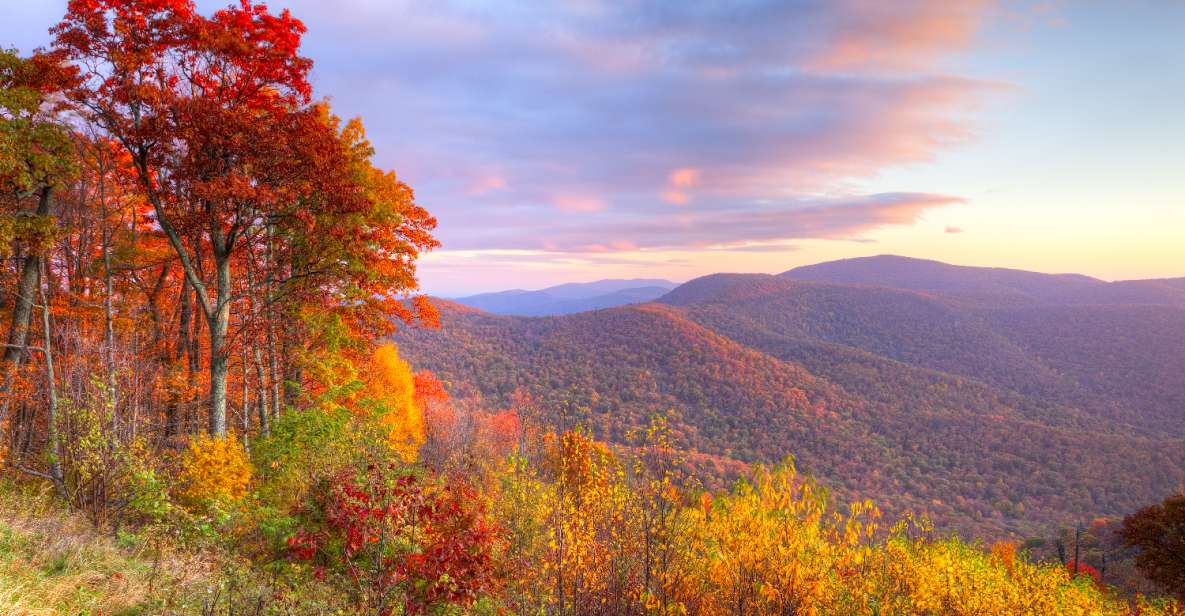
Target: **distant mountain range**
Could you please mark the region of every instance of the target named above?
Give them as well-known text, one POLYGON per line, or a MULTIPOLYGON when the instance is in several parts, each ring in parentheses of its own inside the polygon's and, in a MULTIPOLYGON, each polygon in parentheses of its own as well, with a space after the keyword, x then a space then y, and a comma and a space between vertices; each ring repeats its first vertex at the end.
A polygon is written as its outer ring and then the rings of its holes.
POLYGON ((670 281, 659 279, 608 279, 587 283, 569 283, 534 291, 513 290, 475 295, 452 299, 457 303, 496 314, 523 316, 543 316, 565 314, 651 301, 657 299, 678 285, 670 281))
POLYGON ((1109 305, 1139 304, 1185 306, 1185 278, 1136 280, 1109 282, 1078 274, 1045 274, 1011 269, 956 266, 935 261, 885 255, 873 257, 849 259, 796 268, 780 275, 789 279, 837 284, 875 286, 937 294, 969 303, 986 306, 1025 305, 1109 305))
POLYGON ((1107 282, 1079 275, 1051 275, 1004 269, 959 267, 931 261, 885 256, 812 265, 780 274, 716 274, 689 281, 650 303, 537 319, 496 316, 442 301, 442 330, 405 329, 396 336, 402 351, 417 367, 431 369, 447 381, 456 397, 479 396, 489 405, 507 405, 517 389, 538 396, 549 422, 586 425, 596 436, 613 441, 658 413, 668 414, 676 443, 691 453, 705 476, 726 479, 749 463, 777 461, 788 455, 840 495, 873 495, 890 510, 928 513, 942 526, 987 537, 1038 532, 1041 526, 1124 513, 1161 498, 1185 484, 1185 281, 1178 279, 1107 282))

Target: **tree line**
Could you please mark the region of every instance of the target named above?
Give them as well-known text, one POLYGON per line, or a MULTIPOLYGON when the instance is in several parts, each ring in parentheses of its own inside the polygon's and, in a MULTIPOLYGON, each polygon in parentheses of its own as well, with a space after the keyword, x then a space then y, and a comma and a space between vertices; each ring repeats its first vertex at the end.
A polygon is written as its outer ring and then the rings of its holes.
POLYGON ((52 44, 24 57, 14 50, 0 52, 0 214, 0 250, 4 250, 3 304, 8 317, 3 363, 0 435, 11 463, 62 482, 59 422, 65 400, 97 400, 112 438, 150 437, 162 443, 198 430, 224 437, 231 423, 243 434, 264 434, 283 409, 304 404, 311 368, 326 351, 361 357, 399 321, 434 320, 433 309, 416 297, 415 257, 437 245, 432 235, 435 221, 394 173, 377 168, 360 120, 340 121, 323 101, 313 100, 308 74, 313 62, 298 53, 304 25, 290 15, 247 2, 203 16, 190 1, 75 0, 52 32, 52 44), (48 467, 37 466, 41 447, 50 451, 48 467))

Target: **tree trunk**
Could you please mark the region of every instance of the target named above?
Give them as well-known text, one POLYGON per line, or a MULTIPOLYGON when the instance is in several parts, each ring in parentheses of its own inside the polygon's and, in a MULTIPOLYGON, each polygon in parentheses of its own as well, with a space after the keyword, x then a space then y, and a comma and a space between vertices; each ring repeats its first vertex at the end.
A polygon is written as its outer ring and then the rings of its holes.
POLYGON ((268 415, 268 410, 267 391, 261 350, 255 345, 254 352, 254 367, 258 384, 257 395, 257 408, 260 436, 265 438, 270 435, 270 423, 268 415))
POLYGON ((245 344, 240 352, 241 372, 241 398, 240 403, 242 438, 243 444, 246 450, 250 453, 250 438, 251 404, 248 371, 249 366, 247 350, 245 344))
MULTIPOLYGON (((9 362, 16 362, 23 355, 34 303, 33 298, 38 288, 40 256, 31 250, 24 258, 21 275, 14 304, 8 339, 9 346, 5 349, 4 359, 9 362)), ((51 187, 44 187, 40 194, 36 215, 45 216, 49 214, 52 191, 51 187)))
POLYGON ((228 351, 226 347, 231 303, 231 277, 229 256, 222 251, 215 249, 217 297, 214 310, 207 318, 210 338, 210 391, 209 434, 223 438, 226 434, 227 384, 228 370, 228 351))
MULTIPOLYGON (((7 344, 3 353, 3 359, 6 366, 4 379, 0 386, 0 396, 3 400, 0 410, 0 443, 4 440, 4 426, 10 410, 12 401, 10 393, 18 370, 25 354, 29 327, 33 308, 33 297, 38 288, 41 257, 31 250, 23 260, 21 275, 15 297, 7 344)), ((35 214, 39 216, 49 215, 52 196, 52 187, 46 186, 41 189, 35 214)))
POLYGON ((266 326, 266 348, 268 363, 269 391, 270 399, 270 414, 272 419, 278 419, 281 408, 281 388, 282 376, 278 365, 275 326, 276 322, 275 299, 276 290, 274 277, 275 267, 275 261, 273 252, 274 226, 269 222, 267 229, 267 239, 265 255, 265 279, 266 301, 264 307, 264 315, 266 326))
POLYGON ((48 408, 48 430, 50 454, 50 476, 60 496, 65 500, 68 496, 65 486, 61 457, 58 427, 56 381, 51 344, 51 328, 47 295, 43 287, 38 284, 41 302, 44 337, 44 351, 47 386, 48 408))
MULTIPOLYGON (((104 274, 104 341, 103 354, 106 376, 106 403, 111 414, 112 438, 118 437, 118 417, 115 369, 115 349, 113 308, 112 299, 114 292, 113 287, 111 253, 111 235, 107 215, 105 184, 102 172, 99 173, 99 195, 102 230, 102 243, 104 274)), ((154 318, 155 332, 160 331, 159 318, 154 318)), ((153 315, 157 314, 154 300, 153 315)))
POLYGON ((208 433, 214 436, 221 437, 226 436, 226 414, 227 392, 228 360, 224 349, 226 336, 225 325, 214 318, 215 322, 210 324, 210 334, 212 348, 210 366, 210 404, 208 422, 208 433))
MULTIPOLYGON (((201 365, 201 346, 199 343, 203 319, 195 317, 192 321, 192 329, 187 340, 188 345, 187 352, 188 370, 191 376, 200 371, 201 365)), ((198 305, 200 300, 195 290, 190 305, 198 305)), ((191 386, 194 384, 192 378, 189 383, 191 386)))
MULTIPOLYGON (((183 361, 188 361, 191 345, 190 330, 191 326, 193 301, 191 289, 187 278, 183 276, 178 302, 179 310, 178 338, 172 360, 178 364, 183 361)), ((165 434, 166 438, 180 435, 182 431, 181 401, 179 397, 172 396, 166 408, 166 419, 165 434)), ((189 372, 195 372, 191 365, 189 372)))

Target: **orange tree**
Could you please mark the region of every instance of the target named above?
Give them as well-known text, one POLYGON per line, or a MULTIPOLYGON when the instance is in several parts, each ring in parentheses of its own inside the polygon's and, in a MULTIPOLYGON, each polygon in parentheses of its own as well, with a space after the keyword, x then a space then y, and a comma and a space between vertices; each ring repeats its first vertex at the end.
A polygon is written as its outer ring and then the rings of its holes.
MULTIPOLYGON (((305 345, 283 332, 311 335, 306 329, 277 327, 280 318, 296 319, 305 306, 342 313, 353 326, 375 328, 397 316, 407 319, 426 311, 422 301, 411 311, 398 300, 415 289, 414 260, 419 251, 436 245, 429 232, 436 222, 414 203, 410 188, 369 165, 370 149, 357 125, 342 130, 322 105, 311 105, 307 75, 312 62, 298 53, 304 25, 285 11, 276 15, 248 0, 203 17, 190 0, 71 0, 65 19, 55 29, 54 55, 79 69, 79 83, 67 92, 85 119, 128 152, 140 189, 176 257, 206 328, 210 379, 208 429, 217 436, 226 432, 227 380, 234 344, 244 337, 265 338, 273 357, 300 357, 296 352, 275 353, 274 345, 305 345)), ((288 366, 282 380, 299 384, 299 366, 288 366)))

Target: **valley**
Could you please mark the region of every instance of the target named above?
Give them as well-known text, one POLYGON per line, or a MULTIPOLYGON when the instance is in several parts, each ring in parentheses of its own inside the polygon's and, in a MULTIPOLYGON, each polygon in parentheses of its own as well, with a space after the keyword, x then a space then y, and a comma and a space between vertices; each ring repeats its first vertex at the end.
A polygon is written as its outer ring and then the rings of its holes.
POLYGON ((929 514, 941 527, 982 536, 1026 535, 1049 525, 1126 512, 1185 482, 1185 363, 1163 360, 1185 350, 1185 298, 1170 281, 1107 283, 1084 277, 959 267, 895 257, 879 257, 796 269, 782 275, 718 274, 691 280, 652 302, 547 318, 502 317, 441 301, 441 330, 403 329, 395 338, 414 366, 435 371, 459 396, 507 406, 515 392, 526 391, 543 401, 545 423, 559 427, 585 426, 597 438, 621 442, 628 429, 644 425, 653 415, 669 416, 680 447, 728 463, 699 469, 708 483, 727 483, 745 466, 794 456, 800 466, 844 497, 869 494, 895 512, 929 514))

